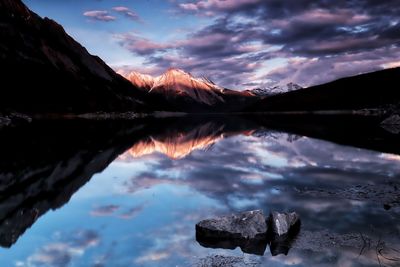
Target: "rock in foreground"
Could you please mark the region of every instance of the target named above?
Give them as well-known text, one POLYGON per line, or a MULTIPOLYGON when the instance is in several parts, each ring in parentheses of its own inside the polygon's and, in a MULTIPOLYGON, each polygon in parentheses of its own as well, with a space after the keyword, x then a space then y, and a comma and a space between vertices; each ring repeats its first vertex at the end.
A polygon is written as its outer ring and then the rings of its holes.
POLYGON ((267 224, 263 212, 259 210, 252 211, 210 219, 204 220, 196 224, 196 239, 203 247, 219 248, 234 249, 239 246, 243 252, 260 255, 263 255, 267 244, 267 224))
POLYGON ((268 219, 268 243, 270 247, 270 251, 272 256, 283 254, 287 255, 291 247, 299 232, 300 228, 300 219, 296 212, 287 213, 271 212, 268 219))
POLYGON ((201 232, 206 236, 212 237, 229 238, 237 238, 248 239, 265 238, 267 231, 267 225, 262 210, 256 210, 254 211, 244 212, 242 213, 219 217, 217 218, 204 220, 196 224, 196 228, 197 232, 201 232))
POLYGON ((300 230, 300 219, 296 212, 288 213, 284 213, 272 212, 267 219, 260 210, 240 213, 235 215, 224 216, 212 219, 204 220, 200 222, 196 225, 196 239, 202 247, 215 248, 234 249, 239 246, 243 252, 263 256, 268 243, 270 246, 272 256, 283 254, 287 255, 292 245, 300 230))
POLYGON ((288 234, 296 230, 300 224, 300 220, 298 215, 294 212, 290 213, 284 213, 272 212, 269 217, 269 219, 268 226, 271 228, 269 232, 280 237, 288 234))

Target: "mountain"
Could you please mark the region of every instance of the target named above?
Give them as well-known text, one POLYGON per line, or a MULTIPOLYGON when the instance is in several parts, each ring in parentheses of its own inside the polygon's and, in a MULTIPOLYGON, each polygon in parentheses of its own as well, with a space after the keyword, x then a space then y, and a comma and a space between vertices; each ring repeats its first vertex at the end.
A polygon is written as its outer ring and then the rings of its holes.
POLYGON ((400 68, 393 68, 340 79, 329 83, 267 97, 246 108, 245 111, 249 112, 272 111, 302 111, 335 110, 353 110, 371 108, 376 109, 384 108, 391 105, 396 105, 400 103, 400 91, 397 87, 400 82, 400 68))
POLYGON ((190 74, 182 70, 174 68, 171 68, 163 74, 157 77, 153 77, 149 75, 133 72, 129 73, 126 77, 131 83, 140 88, 148 90, 149 93, 158 94, 162 95, 168 99, 187 98, 198 103, 210 106, 216 105, 218 103, 223 103, 224 99, 219 95, 223 89, 206 78, 195 78, 190 74))
POLYGON ((248 92, 256 96, 262 97, 275 95, 297 90, 301 89, 303 88, 299 85, 294 83, 288 83, 287 85, 283 86, 278 85, 276 86, 264 88, 257 88, 250 90, 248 90, 248 92))
POLYGON ((139 72, 134 71, 130 73, 129 73, 126 77, 131 83, 141 89, 145 89, 147 91, 151 90, 153 88, 156 78, 152 77, 154 76, 139 73, 139 72))
POLYGON ((156 93, 160 93, 166 96, 167 98, 176 96, 177 95, 187 96, 191 98, 197 102, 211 106, 217 103, 224 102, 223 98, 217 94, 223 90, 211 82, 205 79, 195 78, 190 74, 178 69, 171 68, 166 72, 160 76, 156 79, 154 84, 150 91, 156 93))
POLYGON ((148 75, 135 72, 128 73, 125 77, 135 86, 145 91, 150 95, 156 95, 164 98, 173 106, 179 110, 188 112, 193 111, 210 111, 219 112, 236 111, 245 106, 257 100, 257 96, 247 91, 241 92, 224 88, 217 85, 205 77, 197 78, 186 72, 180 69, 174 68, 170 68, 163 74, 157 77, 153 77, 148 75))
POLYGON ((61 25, 48 18, 42 18, 30 10, 19 0, 0 0, 0 72, 2 77, 0 95, 0 112, 13 111, 32 113, 72 113, 102 111, 123 111, 150 110, 153 103, 147 94, 141 91, 112 70, 99 57, 90 55, 87 50, 67 34, 61 25))

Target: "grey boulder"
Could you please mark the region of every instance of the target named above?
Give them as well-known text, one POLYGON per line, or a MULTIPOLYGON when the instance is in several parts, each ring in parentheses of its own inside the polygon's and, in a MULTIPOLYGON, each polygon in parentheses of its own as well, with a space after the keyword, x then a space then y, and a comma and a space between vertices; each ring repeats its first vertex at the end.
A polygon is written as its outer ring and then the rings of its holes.
POLYGON ((299 217, 296 212, 289 213, 285 213, 271 212, 268 221, 268 243, 270 247, 271 256, 275 256, 281 254, 287 255, 295 240, 300 230, 301 223, 299 217))
POLYGON ((288 235, 291 232, 296 230, 300 225, 300 219, 296 212, 287 213, 283 213, 275 212, 276 211, 270 213, 268 225, 270 228, 270 232, 275 235, 280 236, 288 235))
POLYGON ((196 224, 196 239, 201 246, 209 248, 215 248, 234 249, 239 246, 243 252, 258 255, 264 255, 267 245, 270 244, 271 254, 274 256, 279 254, 283 254, 287 255, 300 230, 300 219, 296 212, 288 213, 271 212, 267 219, 261 210, 256 210, 204 220, 196 224))
POLYGON ((234 249, 239 246, 243 252, 258 255, 263 255, 267 245, 267 224, 263 212, 259 210, 255 210, 216 218, 204 220, 196 224, 196 239, 202 247, 215 248, 234 249))
POLYGON ((263 212, 260 210, 255 210, 226 216, 222 216, 217 218, 203 220, 196 224, 196 230, 204 233, 214 237, 216 236, 220 237, 235 238, 251 239, 258 238, 264 238, 267 232, 267 226, 265 218, 263 212))

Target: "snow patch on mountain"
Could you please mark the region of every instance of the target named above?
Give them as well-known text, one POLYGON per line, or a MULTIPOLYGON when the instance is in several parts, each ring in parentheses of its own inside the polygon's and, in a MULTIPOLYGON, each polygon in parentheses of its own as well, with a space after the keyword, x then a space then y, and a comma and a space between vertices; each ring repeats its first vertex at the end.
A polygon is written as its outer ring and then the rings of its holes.
POLYGON ((155 82, 155 78, 153 76, 133 71, 134 72, 129 73, 126 77, 130 82, 140 88, 146 89, 148 90, 152 89, 155 82))
POLYGON ((303 88, 299 85, 294 83, 289 83, 287 84, 282 86, 280 85, 270 87, 262 88, 256 88, 248 91, 255 95, 260 97, 269 96, 285 93, 292 91, 298 90, 303 88))

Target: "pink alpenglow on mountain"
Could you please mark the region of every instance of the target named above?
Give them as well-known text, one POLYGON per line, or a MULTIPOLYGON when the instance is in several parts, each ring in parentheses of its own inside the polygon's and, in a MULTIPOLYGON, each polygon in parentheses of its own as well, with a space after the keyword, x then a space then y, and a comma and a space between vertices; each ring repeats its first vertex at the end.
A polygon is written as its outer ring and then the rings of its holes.
POLYGON ((155 82, 155 78, 153 76, 144 74, 137 72, 134 71, 126 75, 126 79, 128 79, 131 83, 135 85, 139 88, 149 90, 152 88, 155 82))
POLYGON ((223 92, 224 88, 218 86, 206 78, 196 78, 180 69, 171 68, 166 72, 158 77, 154 77, 136 72, 132 72, 125 76, 130 82, 140 88, 148 90, 149 93, 158 93, 163 95, 167 98, 180 97, 178 96, 189 97, 199 103, 211 106, 217 103, 221 103, 225 102, 221 95, 223 92))

